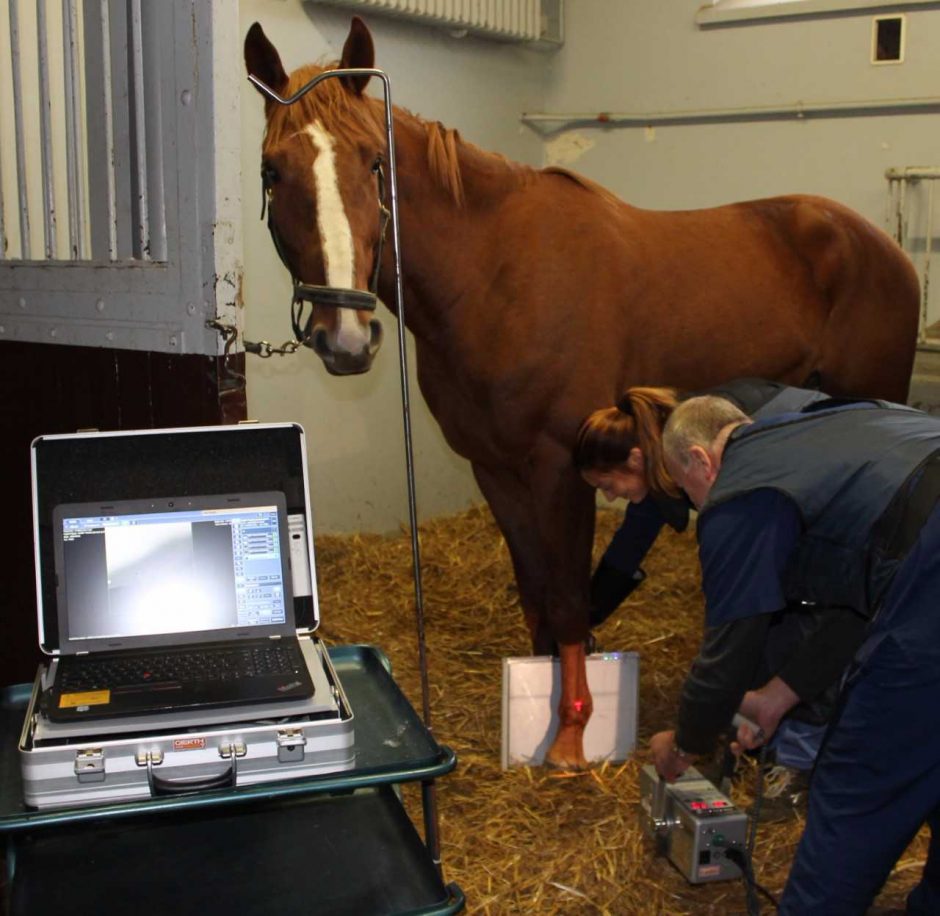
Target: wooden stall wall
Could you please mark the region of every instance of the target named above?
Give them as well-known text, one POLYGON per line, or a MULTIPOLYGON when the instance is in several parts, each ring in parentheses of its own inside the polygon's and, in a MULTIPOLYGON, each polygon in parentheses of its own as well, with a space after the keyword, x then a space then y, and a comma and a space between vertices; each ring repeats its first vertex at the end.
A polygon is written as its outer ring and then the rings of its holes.
POLYGON ((41 657, 38 649, 30 473, 30 443, 36 436, 74 432, 79 429, 119 430, 235 423, 246 419, 246 401, 244 353, 230 356, 182 355, 153 352, 15 342, 1 342, 0 347, 0 437, 0 477, 4 486, 4 589, 0 604, 3 633, 0 643, 0 680, 4 685, 32 680, 41 657))

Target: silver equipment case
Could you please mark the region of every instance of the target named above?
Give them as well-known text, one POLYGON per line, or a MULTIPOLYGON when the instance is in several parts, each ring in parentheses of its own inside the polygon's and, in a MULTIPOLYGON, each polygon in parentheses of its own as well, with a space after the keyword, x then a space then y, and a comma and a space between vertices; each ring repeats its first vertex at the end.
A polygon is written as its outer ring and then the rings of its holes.
POLYGON ((315 636, 319 614, 305 433, 299 424, 281 423, 67 434, 37 437, 31 448, 39 645, 47 661, 39 667, 18 746, 25 804, 38 808, 94 805, 168 795, 190 796, 199 792, 350 770, 355 764, 353 713, 323 643, 315 636), (58 504, 170 494, 269 491, 285 492, 296 635, 315 688, 313 697, 265 704, 54 723, 40 711, 40 693, 50 682, 61 653, 51 531, 54 507, 58 504))
POLYGON ((39 808, 110 803, 228 788, 336 772, 353 768, 355 757, 352 713, 321 641, 305 637, 299 639, 313 677, 317 696, 330 698, 318 712, 293 713, 292 708, 310 705, 304 699, 255 709, 251 721, 217 722, 230 710, 204 711, 187 723, 178 713, 171 716, 143 716, 121 721, 59 725, 48 720, 37 710, 44 665, 38 671, 19 744, 25 804, 39 808))
POLYGON ((729 848, 745 850, 747 835, 747 816, 739 809, 694 767, 689 767, 679 779, 670 784, 661 779, 652 765, 644 765, 640 775, 641 824, 645 833, 655 841, 658 853, 666 856, 690 883, 696 884, 742 877, 740 868, 726 856, 729 848))

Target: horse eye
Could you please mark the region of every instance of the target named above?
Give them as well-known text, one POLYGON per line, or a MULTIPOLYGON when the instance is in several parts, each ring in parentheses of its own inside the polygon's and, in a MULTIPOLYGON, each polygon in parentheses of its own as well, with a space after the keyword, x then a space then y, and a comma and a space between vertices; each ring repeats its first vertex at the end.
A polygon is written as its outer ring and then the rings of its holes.
POLYGON ((279 180, 279 175, 276 169, 269 163, 263 163, 261 169, 261 177, 266 187, 274 184, 279 180))

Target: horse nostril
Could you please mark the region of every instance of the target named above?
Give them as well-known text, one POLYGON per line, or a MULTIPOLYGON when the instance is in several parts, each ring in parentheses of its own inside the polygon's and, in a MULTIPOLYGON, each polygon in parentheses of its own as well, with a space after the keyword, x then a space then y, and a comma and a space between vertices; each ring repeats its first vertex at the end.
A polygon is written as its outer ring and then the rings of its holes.
POLYGON ((369 322, 370 336, 370 340, 368 348, 370 355, 374 355, 379 349, 381 345, 383 337, 383 328, 381 322, 377 319, 371 319, 369 322))
POLYGON ((330 354, 328 343, 328 335, 326 329, 321 326, 314 329, 311 338, 310 346, 322 359, 330 354))

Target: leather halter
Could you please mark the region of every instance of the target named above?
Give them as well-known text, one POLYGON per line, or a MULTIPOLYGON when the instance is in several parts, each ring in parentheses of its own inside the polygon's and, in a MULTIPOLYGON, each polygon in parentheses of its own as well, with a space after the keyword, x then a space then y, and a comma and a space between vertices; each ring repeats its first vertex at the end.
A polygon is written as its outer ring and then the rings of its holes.
POLYGON ((262 167, 261 173, 263 194, 261 218, 267 213, 267 225, 275 248, 282 262, 291 275, 293 283, 293 293, 291 305, 291 321, 296 340, 309 347, 313 312, 303 321, 303 304, 308 301, 313 305, 375 311, 377 298, 376 292, 380 270, 382 253, 390 212, 385 204, 385 180, 382 166, 383 158, 379 153, 372 166, 372 172, 377 176, 378 190, 378 214, 379 232, 373 251, 374 263, 368 291, 303 283, 295 273, 286 256, 284 245, 273 218, 273 191, 274 179, 272 170, 262 167))

